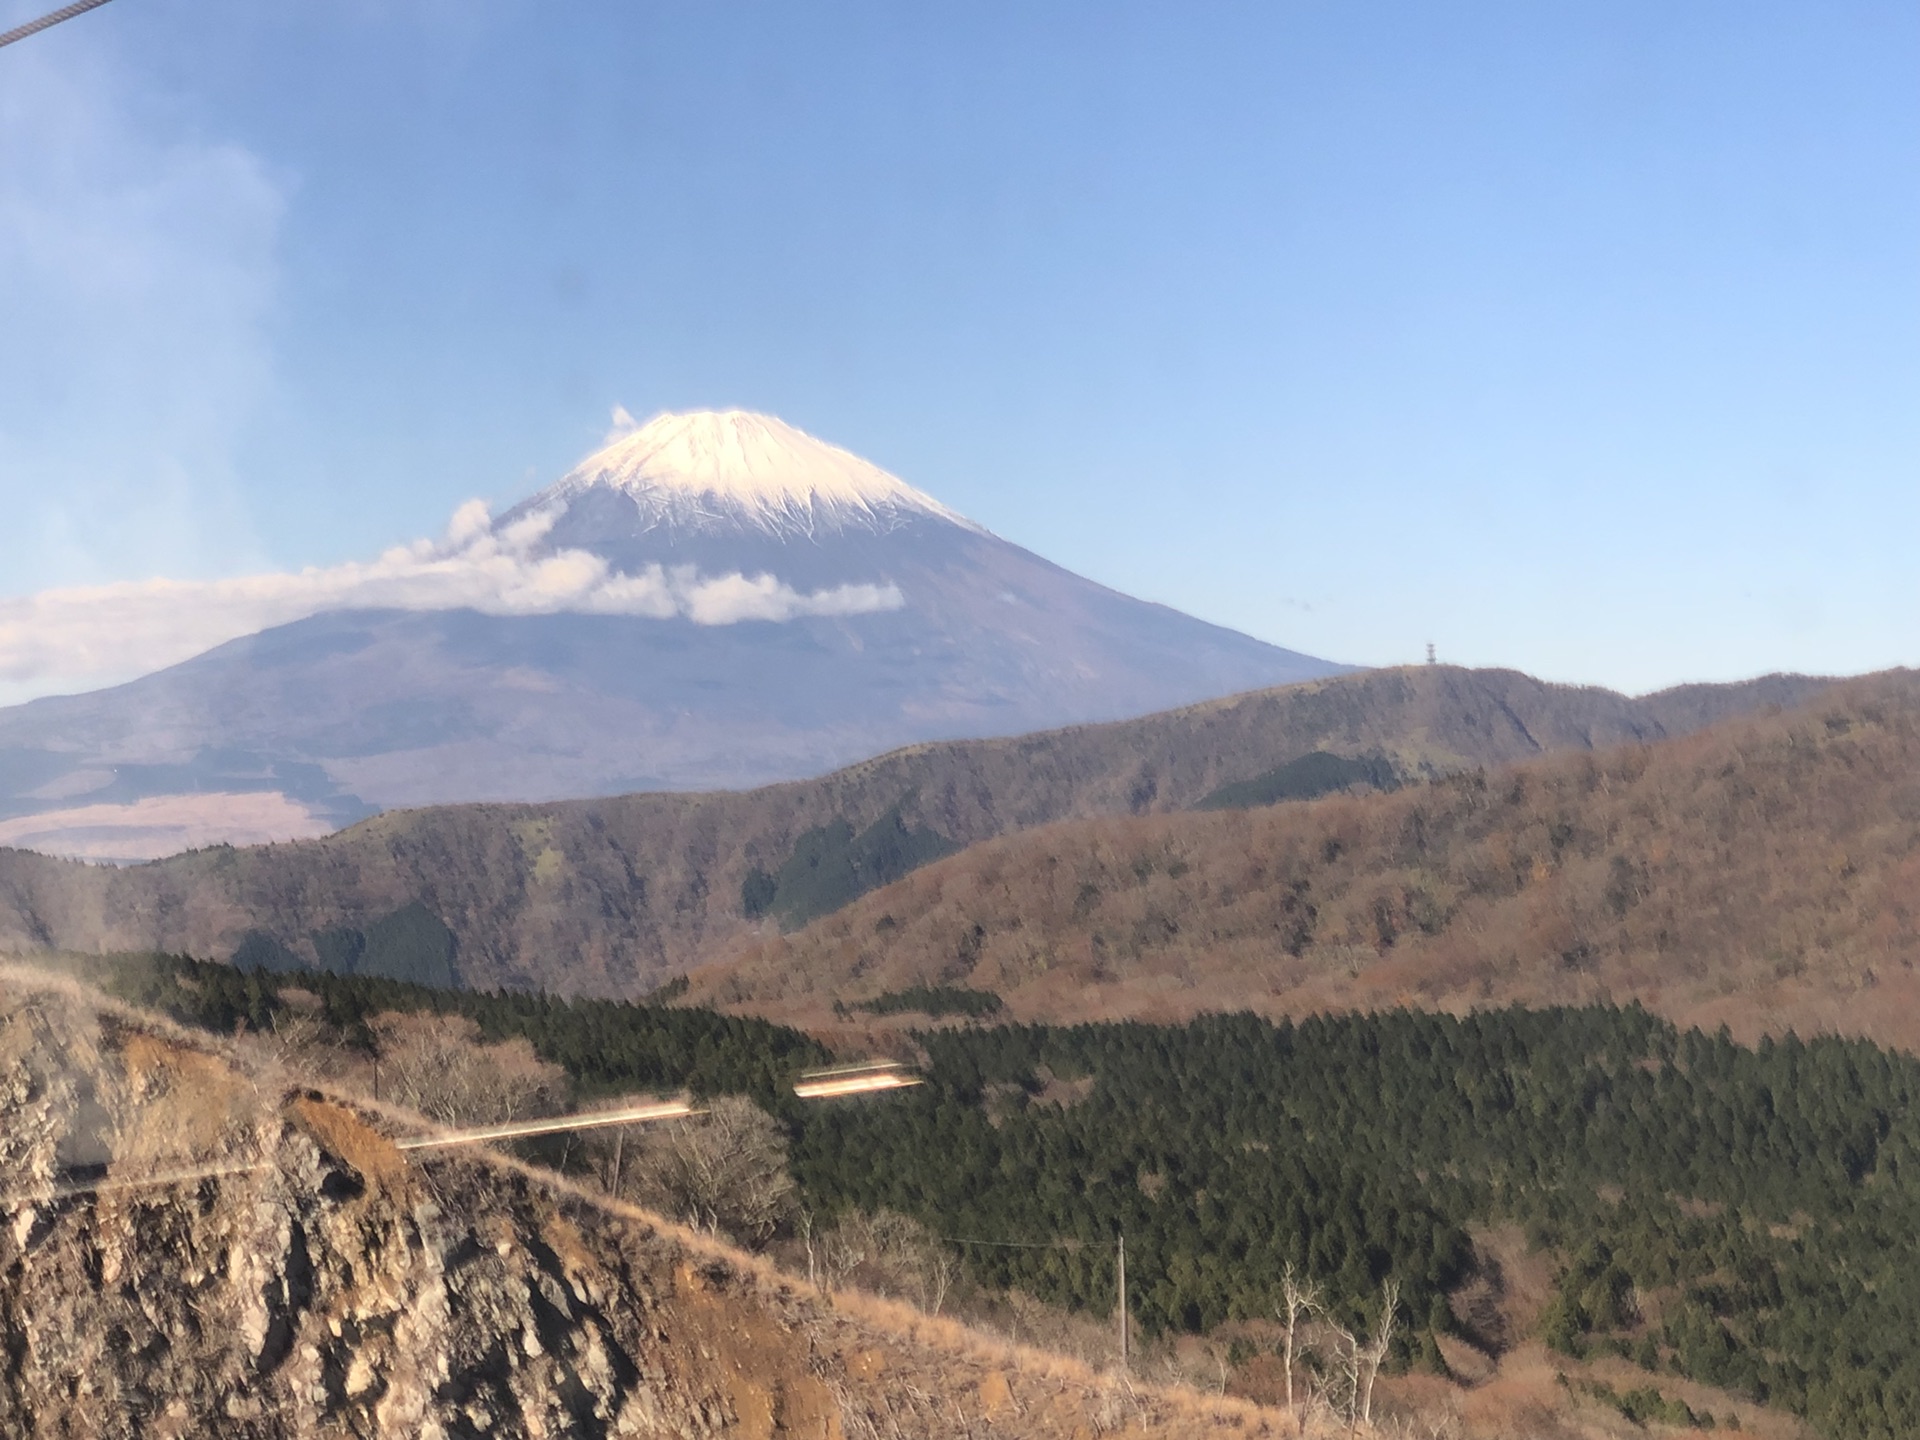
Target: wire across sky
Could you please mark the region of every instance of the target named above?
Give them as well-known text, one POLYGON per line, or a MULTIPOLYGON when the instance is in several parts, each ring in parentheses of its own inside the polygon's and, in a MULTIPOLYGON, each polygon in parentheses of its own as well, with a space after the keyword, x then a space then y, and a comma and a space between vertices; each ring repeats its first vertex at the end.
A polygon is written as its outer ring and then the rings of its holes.
POLYGON ((75 2, 0 34, 0 48, 9 45, 105 4, 109 0, 77 0, 75 2))

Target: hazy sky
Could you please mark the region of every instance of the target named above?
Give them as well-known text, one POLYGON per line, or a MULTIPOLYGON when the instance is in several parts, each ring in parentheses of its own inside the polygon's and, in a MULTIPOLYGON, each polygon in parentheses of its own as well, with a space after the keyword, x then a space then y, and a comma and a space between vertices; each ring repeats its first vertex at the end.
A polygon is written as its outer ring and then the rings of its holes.
MULTIPOLYGON (((464 499, 509 502, 554 478, 599 441, 610 412, 735 405, 770 412, 878 462, 1004 535, 1094 578, 1305 651, 1362 664, 1442 657, 1630 688, 1788 668, 1846 672, 1920 659, 1920 10, 1905 4, 1044 4, 737 5, 588 0, 121 0, 0 54, 0 596, 153 577, 225 577, 358 560, 441 530, 464 499)), ((0 23, 17 23, 55 0, 0 0, 0 23)), ((39 612, 0 606, 0 639, 39 612)))

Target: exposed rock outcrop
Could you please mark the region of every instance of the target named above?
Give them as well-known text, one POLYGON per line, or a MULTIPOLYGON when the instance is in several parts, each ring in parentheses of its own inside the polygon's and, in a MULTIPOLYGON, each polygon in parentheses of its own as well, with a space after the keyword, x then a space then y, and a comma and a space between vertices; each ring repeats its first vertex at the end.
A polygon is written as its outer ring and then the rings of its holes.
POLYGON ((640 1214, 606 1208, 549 1176, 467 1151, 424 1162, 397 1150, 380 1114, 282 1081, 241 1054, 104 1007, 83 992, 0 979, 0 1354, 0 1434, 57 1437, 575 1436, 942 1437, 1286 1433, 1266 1412, 1131 1388, 860 1296, 826 1299, 750 1259, 640 1214))

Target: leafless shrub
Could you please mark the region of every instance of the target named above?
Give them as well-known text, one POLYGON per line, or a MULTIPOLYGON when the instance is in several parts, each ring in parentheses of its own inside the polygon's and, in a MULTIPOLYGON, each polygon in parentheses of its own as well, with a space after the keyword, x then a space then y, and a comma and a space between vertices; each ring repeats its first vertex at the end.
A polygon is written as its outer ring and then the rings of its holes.
POLYGON ((275 1011, 267 1028, 255 1036, 256 1045, 264 1051, 267 1059, 291 1074, 319 1079, 336 1078, 351 1066, 337 1030, 310 1008, 288 1006, 275 1011))
POLYGON ((720 1097, 703 1113, 645 1133, 631 1156, 632 1189, 640 1199, 691 1224, 750 1248, 761 1248, 777 1234, 792 1209, 794 1186, 787 1169, 787 1140, 776 1122, 751 1102, 739 1097, 720 1097))
MULTIPOLYGON (((641 1195, 635 1185, 634 1166, 646 1147, 645 1130, 657 1121, 579 1131, 568 1136, 560 1168, 586 1174, 598 1188, 617 1199, 634 1199, 646 1203, 649 1197, 641 1195)), ((655 1097, 639 1095, 610 1096, 582 1108, 586 1113, 631 1108, 655 1097)))
POLYGON ((821 1278, 830 1290, 848 1284, 913 1301, 929 1314, 939 1314, 959 1272, 952 1252, 919 1222, 894 1212, 881 1211, 871 1216, 855 1211, 813 1242, 819 1257, 821 1278))
POLYGON ((500 1123, 551 1113, 565 1101, 569 1087, 563 1069, 538 1058, 527 1039, 517 1036, 496 1044, 483 1044, 477 1024, 467 1017, 426 1013, 388 1013, 374 1018, 370 1026, 377 1040, 379 1085, 383 1097, 410 1107, 445 1125, 500 1123))

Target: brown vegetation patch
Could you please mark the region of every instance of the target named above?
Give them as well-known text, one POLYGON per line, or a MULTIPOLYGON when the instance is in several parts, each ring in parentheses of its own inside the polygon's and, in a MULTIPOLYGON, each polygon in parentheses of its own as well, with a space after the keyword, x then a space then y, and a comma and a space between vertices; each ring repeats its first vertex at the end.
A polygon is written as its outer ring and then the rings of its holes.
POLYGON ((257 1110, 257 1094, 244 1078, 219 1057, 142 1030, 119 1028, 115 1037, 128 1101, 121 1115, 114 1148, 121 1168, 199 1160, 219 1150, 236 1127, 245 1123, 257 1110))
POLYGON ((1096 1083, 1093 1077, 1060 1078, 1044 1065, 1035 1072, 1040 1085, 1031 1097, 1031 1104, 1048 1105, 1066 1109, 1080 1104, 1092 1094, 1096 1083))
POLYGON ((1468 1278, 1449 1298, 1450 1307, 1463 1334, 1475 1348, 1497 1358, 1534 1334, 1556 1288, 1553 1257, 1532 1248, 1521 1228, 1508 1224, 1471 1226, 1468 1233, 1473 1245, 1473 1264, 1468 1278))
POLYGON ((1179 1019, 1204 1011, 1249 1008, 1272 1014, 1410 1005, 1459 1011, 1486 1005, 1641 1001, 1683 1024, 1728 1025, 1743 1040, 1786 1030, 1846 1033, 1920 1049, 1920 677, 1901 671, 1838 687, 1797 712, 1741 719, 1680 740, 1540 760, 1397 791, 1238 811, 1072 821, 988 842, 933 865, 793 935, 750 945, 733 960, 694 973, 689 998, 813 1026, 859 962, 863 987, 961 983, 1000 994, 1016 1020, 1179 1019), (952 966, 962 936, 974 937, 963 973, 952 966), (897 923, 876 939, 871 917, 883 911, 897 923))
POLYGON ((312 1093, 295 1096, 286 1107, 289 1117, 314 1138, 323 1151, 353 1169, 369 1187, 397 1191, 405 1186, 408 1170, 405 1158, 390 1138, 373 1127, 357 1111, 338 1102, 312 1093))

